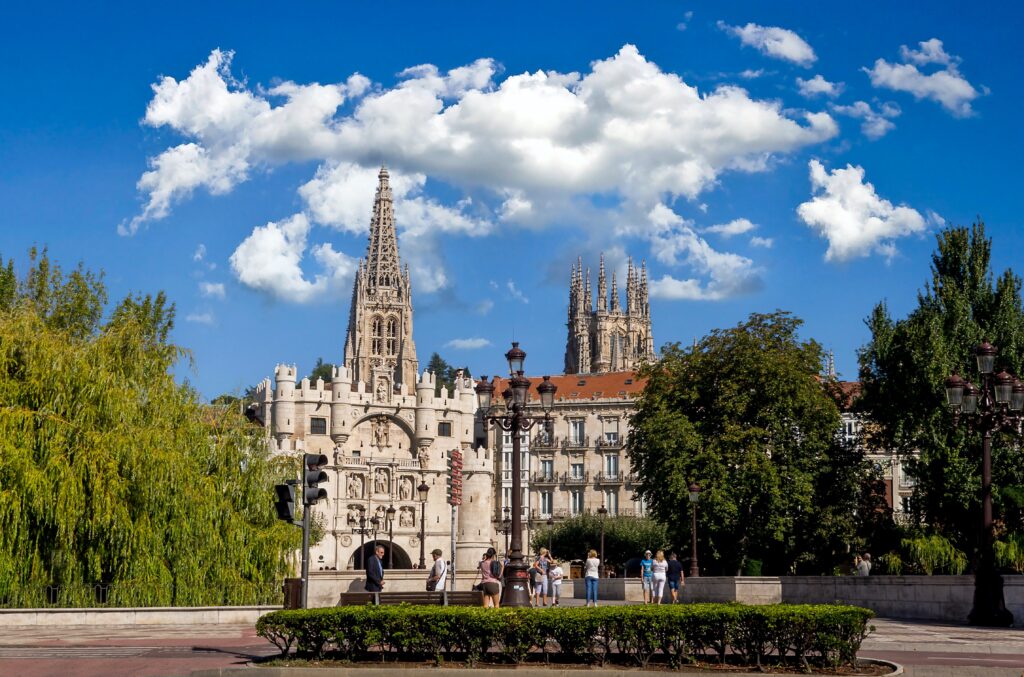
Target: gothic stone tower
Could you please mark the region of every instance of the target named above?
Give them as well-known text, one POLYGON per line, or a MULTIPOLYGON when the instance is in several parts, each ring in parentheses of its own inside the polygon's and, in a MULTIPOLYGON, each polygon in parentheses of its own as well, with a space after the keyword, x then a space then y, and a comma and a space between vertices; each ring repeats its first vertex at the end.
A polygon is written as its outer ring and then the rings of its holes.
POLYGON ((402 268, 397 246, 392 195, 387 168, 381 167, 371 221, 369 241, 366 258, 360 261, 354 283, 344 362, 354 383, 365 383, 376 401, 389 402, 399 386, 405 385, 410 393, 416 385, 418 366, 413 338, 411 290, 408 267, 402 268))
POLYGON ((616 276, 613 271, 610 295, 607 288, 604 258, 602 254, 599 267, 597 310, 593 308, 589 267, 584 275, 581 258, 572 269, 570 286, 568 316, 568 336, 565 357, 565 370, 567 374, 599 373, 634 370, 643 362, 655 360, 649 304, 646 264, 636 270, 630 258, 627 270, 625 309, 621 306, 616 276))

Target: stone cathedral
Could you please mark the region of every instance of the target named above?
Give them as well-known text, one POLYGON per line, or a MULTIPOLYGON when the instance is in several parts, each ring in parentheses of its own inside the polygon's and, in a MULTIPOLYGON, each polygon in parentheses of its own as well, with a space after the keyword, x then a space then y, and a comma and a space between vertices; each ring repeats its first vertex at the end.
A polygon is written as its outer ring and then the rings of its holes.
POLYGON ((568 309, 568 335, 565 356, 565 374, 594 374, 633 371, 643 362, 654 361, 655 354, 652 334, 646 263, 638 271, 629 258, 627 271, 625 307, 620 304, 619 292, 616 275, 613 271, 610 294, 607 287, 604 257, 600 258, 596 311, 593 305, 589 267, 584 274, 582 260, 572 267, 568 309))
POLYGON ((374 541, 386 547, 385 562, 396 568, 409 568, 418 561, 421 548, 427 553, 439 547, 450 559, 453 511, 447 502, 448 456, 454 448, 464 452, 463 502, 455 530, 458 569, 470 569, 493 540, 493 458, 489 449, 476 446, 476 396, 471 378, 458 378, 453 391, 437 389, 433 373, 417 374, 418 364, 413 337, 413 310, 408 269, 403 268, 398 250, 389 173, 382 167, 371 218, 368 250, 355 275, 343 365, 334 368, 330 382, 297 380, 297 366, 288 364, 277 365, 273 381, 266 379, 257 388, 257 416, 264 421, 272 450, 279 454, 324 453, 330 458, 328 498, 314 508, 314 518, 324 526, 325 537, 311 549, 311 569, 359 569, 372 551, 374 541), (426 504, 419 501, 417 487, 423 482, 430 488, 426 504), (424 523, 425 540, 420 544, 421 519, 424 523), (394 541, 389 537, 388 514, 394 541))

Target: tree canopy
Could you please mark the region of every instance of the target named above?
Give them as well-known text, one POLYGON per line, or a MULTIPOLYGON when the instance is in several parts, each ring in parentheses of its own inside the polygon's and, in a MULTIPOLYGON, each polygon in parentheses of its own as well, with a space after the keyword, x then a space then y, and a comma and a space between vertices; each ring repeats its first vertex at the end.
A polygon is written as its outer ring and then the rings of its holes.
POLYGON ((658 361, 641 369, 647 384, 637 403, 627 446, 632 466, 643 481, 639 493, 647 501, 652 514, 667 524, 674 543, 688 543, 690 532, 688 485, 695 480, 702 488, 698 511, 701 568, 727 574, 763 569, 766 574, 805 571, 829 572, 844 556, 857 531, 856 513, 865 496, 870 470, 860 451, 839 441, 840 415, 836 402, 819 375, 824 351, 817 342, 799 340, 797 333, 802 321, 779 310, 770 314, 755 314, 734 328, 715 330, 691 348, 667 345, 658 361))
POLYGON ((66 276, 46 255, 31 252, 27 273, 18 280, 13 261, 0 271, 0 599, 11 606, 57 604, 182 605, 249 603, 276 598, 273 585, 287 573, 287 558, 297 545, 296 530, 274 519, 272 485, 281 472, 268 455, 260 433, 236 411, 204 407, 193 390, 174 381, 171 367, 188 353, 169 341, 175 310, 163 294, 126 297, 104 316, 107 309, 103 278, 79 267, 66 276), (105 600, 96 599, 97 586, 103 586, 105 600))
MULTIPOLYGON (((604 522, 604 546, 605 562, 621 570, 629 560, 642 556, 645 549, 657 550, 667 548, 669 543, 666 528, 663 524, 649 518, 617 517, 605 517, 604 522)), ((547 547, 550 534, 553 556, 563 560, 585 560, 589 549, 600 550, 602 518, 593 514, 583 514, 558 522, 551 527, 541 527, 534 532, 531 545, 535 554, 543 547, 547 547)))
MULTIPOLYGON (((992 244, 981 221, 969 227, 948 227, 937 234, 937 247, 932 256, 931 278, 917 296, 917 306, 903 319, 893 320, 884 301, 879 303, 866 321, 872 337, 859 353, 860 377, 864 389, 857 406, 874 424, 869 444, 907 455, 906 462, 917 486, 910 506, 917 519, 964 550, 974 549, 980 513, 980 438, 965 427, 955 428, 944 400, 944 380, 954 371, 977 383, 974 348, 986 338, 998 347, 997 370, 1004 367, 1019 375, 1024 373, 1024 310, 1021 298, 1021 279, 1011 269, 994 278, 991 263, 992 244), (919 460, 908 456, 919 450, 919 460)), ((1019 444, 1003 434, 993 438, 994 512, 1002 530, 1020 531, 1024 526, 1024 464, 1019 444)))
POLYGON ((311 384, 315 384, 318 379, 322 379, 326 385, 331 382, 333 375, 332 370, 334 365, 330 363, 325 363, 322 357, 317 357, 317 363, 309 375, 308 378, 311 384))
POLYGON ((446 387, 451 394, 454 390, 455 380, 457 372, 461 370, 465 378, 471 376, 468 366, 460 368, 453 366, 441 357, 439 353, 433 352, 427 366, 427 370, 433 373, 436 378, 435 396, 439 396, 442 387, 446 387))

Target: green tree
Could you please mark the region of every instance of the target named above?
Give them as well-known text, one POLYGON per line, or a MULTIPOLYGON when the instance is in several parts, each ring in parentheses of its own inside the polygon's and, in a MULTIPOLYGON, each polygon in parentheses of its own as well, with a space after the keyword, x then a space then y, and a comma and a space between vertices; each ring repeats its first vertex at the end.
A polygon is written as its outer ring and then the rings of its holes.
POLYGON ((314 385, 318 379, 322 379, 326 384, 330 382, 333 376, 332 370, 334 365, 330 363, 325 363, 321 357, 318 357, 316 365, 308 377, 309 381, 314 385))
MULTIPOLYGON (((652 519, 619 516, 604 518, 604 545, 605 561, 621 571, 628 560, 641 556, 645 549, 657 550, 670 547, 666 526, 652 519)), ((541 547, 547 547, 550 534, 553 554, 558 559, 569 560, 574 559, 585 560, 589 549, 600 551, 601 518, 594 514, 583 514, 558 522, 550 528, 544 526, 536 531, 532 539, 532 553, 538 553, 541 547)))
MULTIPOLYGON (((460 369, 450 364, 445 360, 437 352, 433 352, 428 363, 427 370, 434 374, 436 378, 435 396, 439 396, 442 387, 446 387, 451 394, 454 390, 456 375, 460 369)), ((470 377, 471 373, 468 366, 460 368, 464 377, 470 377)))
MULTIPOLYGON (((917 296, 917 306, 903 319, 893 320, 884 301, 877 305, 866 322, 872 337, 859 353, 860 375, 864 390, 857 407, 875 424, 870 444, 905 454, 909 472, 917 480, 911 506, 916 517, 961 550, 972 552, 976 546, 980 508, 980 437, 963 427, 955 428, 944 401, 944 379, 955 371, 969 379, 977 379, 974 349, 985 337, 1001 349, 996 364, 1020 375, 1024 366, 1024 311, 1021 300, 1021 279, 1009 269, 995 280, 991 266, 991 241, 985 234, 984 223, 978 222, 969 227, 948 227, 937 234, 937 247, 932 256, 931 278, 917 296)), ((1024 498, 1024 463, 1019 445, 1006 435, 998 434, 993 439, 994 513, 1005 529, 1020 530, 1023 526, 1020 501, 1024 498)))
POLYGON ((285 459, 270 458, 260 432, 235 411, 209 411, 190 387, 175 382, 171 368, 188 353, 168 341, 175 310, 163 295, 126 297, 102 322, 106 296, 100 277, 79 268, 67 277, 44 254, 33 257, 11 303, 0 311, 0 599, 10 606, 40 606, 44 601, 87 606, 96 603, 95 586, 109 586, 108 603, 123 605, 194 605, 265 602, 278 597, 273 584, 287 574, 288 557, 298 543, 294 529, 275 520, 271 504, 274 479, 296 471, 285 459), (46 599, 47 586, 56 586, 56 599, 46 599))
POLYGON ((755 314, 734 328, 714 331, 693 348, 667 345, 660 360, 640 371, 647 382, 631 421, 628 451, 632 466, 644 482, 639 492, 647 501, 654 516, 668 524, 673 542, 688 543, 690 536, 688 485, 695 480, 703 487, 698 508, 701 565, 711 571, 731 574, 763 568, 766 574, 799 571, 829 571, 844 555, 856 532, 856 514, 869 468, 861 453, 839 442, 840 417, 837 404, 818 376, 824 352, 816 341, 799 341, 797 333, 802 321, 779 310, 771 314, 755 314))

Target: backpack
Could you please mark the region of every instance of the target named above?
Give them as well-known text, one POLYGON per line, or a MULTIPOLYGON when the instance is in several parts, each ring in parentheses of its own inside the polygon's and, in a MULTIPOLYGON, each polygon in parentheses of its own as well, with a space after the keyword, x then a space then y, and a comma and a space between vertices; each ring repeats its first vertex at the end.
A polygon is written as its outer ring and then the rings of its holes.
POLYGON ((499 578, 501 574, 502 566, 500 562, 496 559, 491 562, 491 572, 493 577, 499 578))

